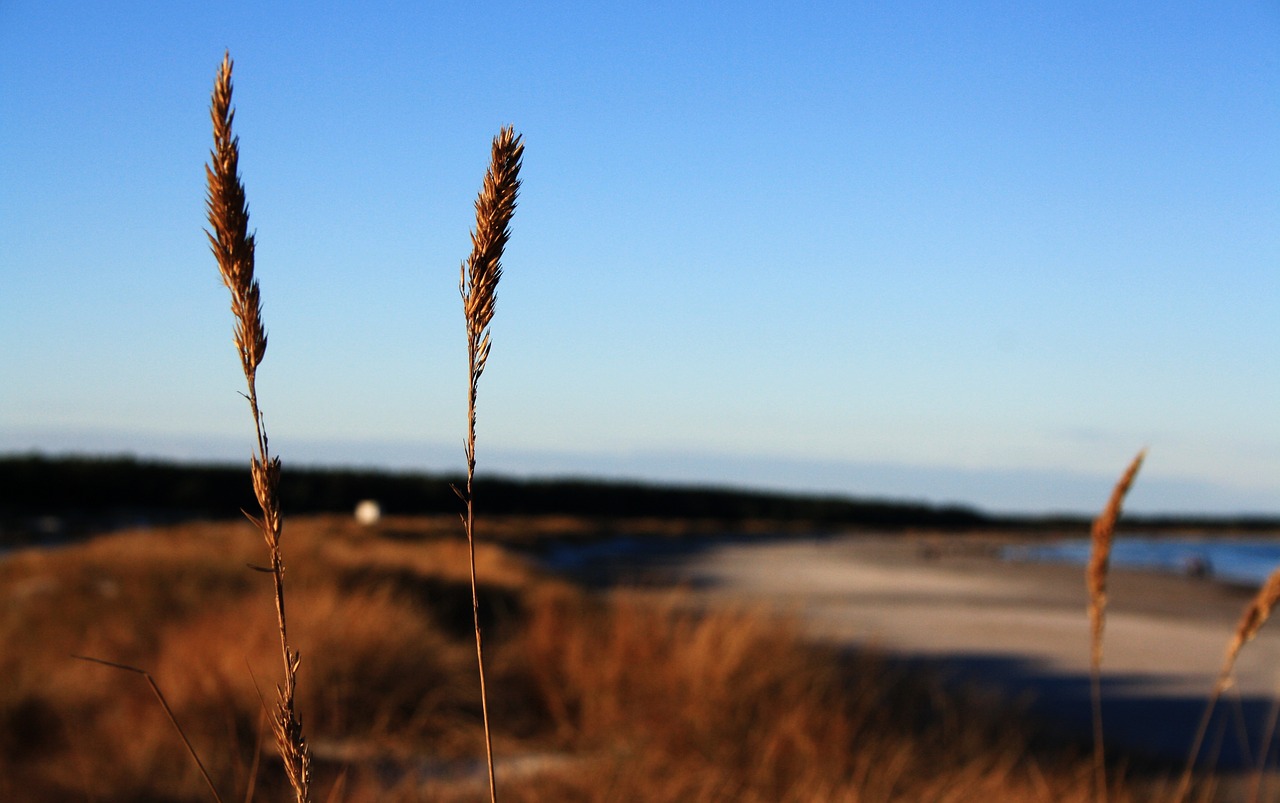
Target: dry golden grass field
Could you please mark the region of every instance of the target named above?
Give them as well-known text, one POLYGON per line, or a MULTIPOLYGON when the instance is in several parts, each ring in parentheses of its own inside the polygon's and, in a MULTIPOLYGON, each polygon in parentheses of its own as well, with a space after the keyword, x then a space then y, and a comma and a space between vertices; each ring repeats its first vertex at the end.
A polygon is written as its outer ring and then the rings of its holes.
MULTIPOLYGON (((960 698, 925 676, 911 675, 872 655, 850 656, 806 643, 788 623, 758 612, 696 610, 668 592, 617 589, 590 592, 541 571, 513 550, 490 543, 477 549, 482 621, 489 650, 490 702, 499 793, 509 800, 762 801, 1091 800, 1088 752, 1037 748, 1026 725, 989 701, 960 698)), ((212 796, 143 676, 72 658, 79 654, 150 670, 207 768, 222 800, 280 800, 290 794, 264 713, 281 673, 269 576, 249 569, 262 549, 250 523, 189 524, 117 533, 65 548, 18 551, 0 559, 0 644, 0 800, 207 801, 212 796)), ((303 656, 297 707, 312 746, 315 799, 341 801, 481 800, 487 797, 466 547, 455 518, 387 519, 371 528, 337 516, 291 520, 289 565, 291 638, 303 656)), ((583 525, 561 520, 494 522, 493 538, 516 540, 583 525)), ((1145 799, 1137 790, 1115 785, 1112 800, 1145 799)))

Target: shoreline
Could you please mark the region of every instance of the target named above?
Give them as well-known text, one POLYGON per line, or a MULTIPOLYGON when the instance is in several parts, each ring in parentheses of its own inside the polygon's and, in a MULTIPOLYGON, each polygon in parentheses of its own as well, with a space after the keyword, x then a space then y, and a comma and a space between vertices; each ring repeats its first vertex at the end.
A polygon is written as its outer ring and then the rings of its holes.
MULTIPOLYGON (((794 618, 813 639, 843 647, 874 648, 896 659, 936 669, 958 683, 997 691, 1006 699, 1029 699, 1030 714, 1081 744, 1090 744, 1089 635, 1083 568, 1066 564, 1005 561, 997 547, 1021 541, 1002 534, 994 537, 841 535, 817 538, 711 542, 691 550, 655 556, 627 556, 627 567, 614 567, 621 584, 683 587, 707 603, 765 608, 794 618)), ((1178 767, 1183 764, 1231 635, 1257 588, 1151 571, 1112 569, 1102 663, 1103 717, 1108 749, 1178 767)), ((1212 765, 1223 772, 1247 769, 1269 721, 1280 680, 1280 624, 1273 624, 1243 648, 1236 666, 1236 685, 1216 708, 1208 742, 1221 733, 1219 753, 1212 765), (1243 747, 1235 736, 1241 716, 1249 743, 1243 747)))

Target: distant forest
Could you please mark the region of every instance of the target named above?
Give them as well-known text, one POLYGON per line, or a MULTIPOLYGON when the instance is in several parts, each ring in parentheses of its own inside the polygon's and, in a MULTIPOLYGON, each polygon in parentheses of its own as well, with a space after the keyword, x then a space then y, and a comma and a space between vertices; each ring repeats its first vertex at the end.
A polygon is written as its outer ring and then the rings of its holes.
MULTIPOLYGON (((598 519, 660 518, 689 520, 802 522, 817 527, 944 530, 1088 528, 1085 518, 993 516, 971 508, 848 497, 776 493, 726 488, 677 486, 580 479, 518 479, 482 475, 476 485, 486 515, 570 515, 598 519)), ((247 466, 191 464, 120 457, 0 456, 0 543, 23 541, 57 532, 67 535, 140 523, 236 517, 255 508, 247 466)), ((377 499, 385 513, 394 515, 456 513, 461 507, 451 486, 461 478, 423 473, 286 466, 281 478, 282 507, 286 515, 352 511, 360 500, 377 499)), ((1151 529, 1270 530, 1280 528, 1280 521, 1254 518, 1231 519, 1126 517, 1126 525, 1151 529)))

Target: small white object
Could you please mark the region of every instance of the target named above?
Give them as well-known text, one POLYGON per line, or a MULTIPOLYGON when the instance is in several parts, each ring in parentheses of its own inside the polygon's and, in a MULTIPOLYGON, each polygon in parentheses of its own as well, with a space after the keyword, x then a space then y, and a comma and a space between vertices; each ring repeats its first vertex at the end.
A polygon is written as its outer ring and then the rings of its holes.
POLYGON ((381 509, 379 503, 375 500, 363 500, 357 504, 354 514, 356 521, 363 526, 371 526, 377 524, 381 516, 381 509))

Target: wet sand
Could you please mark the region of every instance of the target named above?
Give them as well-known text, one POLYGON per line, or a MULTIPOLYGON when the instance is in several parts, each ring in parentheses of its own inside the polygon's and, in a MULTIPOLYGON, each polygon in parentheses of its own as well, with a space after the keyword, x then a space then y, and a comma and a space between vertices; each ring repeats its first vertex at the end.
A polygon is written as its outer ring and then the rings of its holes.
MULTIPOLYGON (((1030 698, 1033 713, 1084 740, 1089 735, 1089 635, 1082 567, 1003 561, 992 539, 858 536, 711 545, 650 564, 648 579, 687 585, 713 601, 763 605, 797 616, 813 637, 846 645, 871 645, 904 659, 933 665, 959 681, 1000 689, 1011 697, 1030 698)), ((1175 762, 1184 760, 1228 641, 1253 590, 1201 579, 1118 569, 1111 578, 1103 664, 1104 719, 1109 747, 1175 762)), ((1246 767, 1261 740, 1280 678, 1280 623, 1272 623, 1240 654, 1237 687, 1220 706, 1209 737, 1221 741, 1218 769, 1246 767), (1249 747, 1241 748, 1237 724, 1245 722, 1249 747)))

